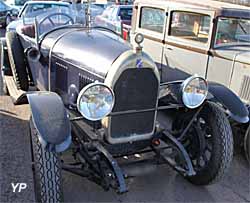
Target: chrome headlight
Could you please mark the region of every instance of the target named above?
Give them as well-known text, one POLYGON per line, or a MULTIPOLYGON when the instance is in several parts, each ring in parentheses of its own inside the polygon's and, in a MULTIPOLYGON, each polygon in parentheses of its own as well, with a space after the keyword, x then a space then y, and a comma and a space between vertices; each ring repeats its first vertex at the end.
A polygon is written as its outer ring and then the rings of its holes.
POLYGON ((94 121, 100 120, 107 116, 109 114, 110 114, 113 108, 115 100, 114 94, 112 89, 102 83, 91 83, 83 88, 79 94, 77 101, 77 107, 82 116, 89 120, 94 121))
POLYGON ((198 107, 203 103, 207 96, 208 92, 208 86, 207 82, 204 78, 196 76, 192 76, 184 81, 182 84, 182 100, 185 106, 191 109, 197 108, 198 107))

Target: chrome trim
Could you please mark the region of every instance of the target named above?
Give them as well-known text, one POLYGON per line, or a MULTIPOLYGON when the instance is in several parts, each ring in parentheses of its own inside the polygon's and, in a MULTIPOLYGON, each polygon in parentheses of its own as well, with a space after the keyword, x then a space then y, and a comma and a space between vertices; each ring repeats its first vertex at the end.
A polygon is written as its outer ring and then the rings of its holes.
POLYGON ((80 112, 82 116, 91 121, 96 121, 101 120, 105 117, 109 115, 112 111, 115 103, 115 96, 113 90, 109 87, 103 83, 95 82, 96 83, 92 83, 85 86, 80 92, 77 99, 77 108, 79 112, 80 112), (106 113, 103 117, 103 118, 94 119, 86 116, 85 114, 84 116, 80 110, 80 100, 85 91, 90 88, 94 87, 95 86, 103 86, 109 90, 112 95, 112 101, 111 108, 110 112, 106 113))
MULTIPOLYGON (((112 65, 112 66, 109 71, 105 80, 104 83, 112 89, 114 88, 114 86, 122 73, 127 69, 132 68, 130 69, 137 68, 136 63, 137 59, 141 59, 143 63, 143 67, 140 68, 152 68, 158 80, 158 87, 160 87, 160 75, 159 73, 156 65, 147 54, 143 53, 143 52, 136 54, 131 50, 128 51, 124 52, 112 65)), ((108 142, 112 144, 124 143, 137 141, 142 140, 150 139, 154 133, 155 129, 153 126, 153 128, 151 132, 146 134, 135 134, 131 136, 123 138, 112 138, 111 135, 111 116, 107 117, 102 120, 102 124, 106 131, 105 135, 108 142)), ((158 104, 158 100, 157 99, 156 103, 154 111, 155 111, 154 126, 155 126, 156 125, 156 121, 158 104)), ((158 90, 158 95, 159 93, 159 88, 158 90)))
POLYGON ((200 79, 204 81, 206 85, 206 94, 200 104, 194 105, 196 106, 191 106, 187 105, 183 102, 185 106, 191 109, 194 109, 200 106, 204 102, 207 97, 208 93, 208 84, 206 80, 202 77, 195 75, 192 76, 183 81, 182 85, 181 86, 181 92, 182 102, 183 100, 183 94, 184 90, 189 83, 193 80, 196 79, 200 79))

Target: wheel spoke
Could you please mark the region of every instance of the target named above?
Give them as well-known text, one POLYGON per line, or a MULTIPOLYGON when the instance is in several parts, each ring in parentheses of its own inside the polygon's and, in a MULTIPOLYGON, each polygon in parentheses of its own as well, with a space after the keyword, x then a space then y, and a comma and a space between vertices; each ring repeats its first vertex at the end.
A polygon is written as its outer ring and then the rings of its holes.
POLYGON ((202 156, 203 159, 205 163, 205 165, 207 165, 209 161, 208 157, 207 157, 205 152, 202 156))
POLYGON ((208 152, 212 153, 212 147, 207 141, 206 145, 205 150, 210 151, 208 152))

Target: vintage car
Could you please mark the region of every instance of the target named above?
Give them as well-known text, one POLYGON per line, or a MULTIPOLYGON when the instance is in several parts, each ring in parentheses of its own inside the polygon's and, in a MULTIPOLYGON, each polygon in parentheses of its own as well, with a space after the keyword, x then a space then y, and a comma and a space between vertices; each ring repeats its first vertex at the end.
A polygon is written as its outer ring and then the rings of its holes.
POLYGON ((12 7, 8 5, 3 1, 1 0, 0 3, 0 24, 2 27, 6 27, 11 21, 16 19, 17 16, 19 11, 15 8, 12 7))
POLYGON ((23 23, 23 17, 28 15, 33 12, 35 12, 39 10, 43 10, 42 11, 52 8, 69 7, 70 5, 70 4, 66 2, 50 1, 27 1, 23 6, 18 15, 16 20, 9 23, 6 29, 7 32, 11 31, 15 31, 17 26, 18 26, 23 23))
POLYGON ((136 44, 132 47, 112 31, 101 27, 84 27, 75 23, 70 14, 53 10, 36 16, 34 22, 17 28, 15 32, 6 32, 6 39, 2 39, 2 48, 1 61, 6 89, 13 98, 16 104, 25 102, 26 97, 31 109, 30 129, 37 196, 38 200, 44 202, 57 202, 62 200, 62 169, 86 178, 100 185, 106 190, 113 188, 120 193, 128 192, 126 179, 134 175, 124 169, 128 162, 130 166, 134 166, 146 159, 145 164, 162 164, 167 163, 192 183, 198 185, 208 185, 220 180, 228 169, 232 160, 233 152, 233 141, 231 127, 226 115, 218 105, 213 102, 213 93, 209 92, 208 82, 203 78, 196 75, 191 76, 185 80, 172 81, 168 83, 160 84, 160 74, 156 65, 148 55, 142 51, 143 35, 139 34, 135 36, 136 44), (72 152, 72 156, 64 158, 65 150, 72 152), (135 155, 141 159, 134 159, 135 155))
MULTIPOLYGON (((191 0, 178 0, 174 1, 168 0, 136 0, 134 6, 134 10, 132 23, 131 40, 136 33, 142 33, 145 38, 143 45, 144 51, 151 56, 157 64, 161 74, 161 82, 168 82, 174 80, 182 80, 194 74, 198 74, 208 80, 210 91, 214 94, 218 93, 222 96, 215 96, 216 101, 222 105, 229 116, 230 116, 235 134, 235 141, 243 143, 244 137, 248 140, 249 133, 249 128, 250 80, 250 16, 249 7, 208 0, 201 1, 191 0)), ((249 160, 249 147, 245 148, 245 154, 249 160)), ((249 143, 244 143, 245 146, 249 146, 249 143)))

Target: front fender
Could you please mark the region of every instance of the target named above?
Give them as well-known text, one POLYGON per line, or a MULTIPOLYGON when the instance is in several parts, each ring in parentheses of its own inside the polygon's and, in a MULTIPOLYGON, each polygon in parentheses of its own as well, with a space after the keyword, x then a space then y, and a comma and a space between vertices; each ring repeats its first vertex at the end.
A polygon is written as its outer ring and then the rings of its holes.
POLYGON ((234 120, 240 123, 245 123, 249 122, 249 113, 247 108, 245 104, 241 101, 239 97, 229 89, 226 87, 220 84, 212 82, 210 82, 208 83, 209 89, 209 93, 213 96, 215 100, 222 104, 229 112, 230 117, 234 120))
POLYGON ((35 127, 38 132, 39 140, 44 148, 49 151, 61 152, 67 149, 71 143, 71 128, 69 119, 63 103, 60 97, 56 93, 50 92, 37 92, 35 93, 27 94, 28 101, 30 105, 33 122, 35 127))

